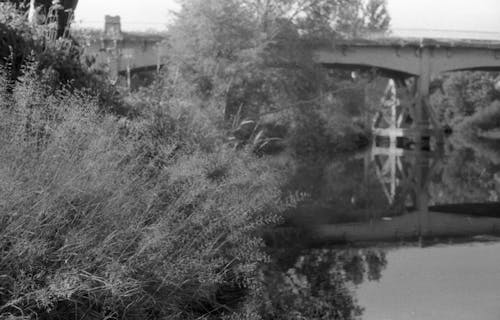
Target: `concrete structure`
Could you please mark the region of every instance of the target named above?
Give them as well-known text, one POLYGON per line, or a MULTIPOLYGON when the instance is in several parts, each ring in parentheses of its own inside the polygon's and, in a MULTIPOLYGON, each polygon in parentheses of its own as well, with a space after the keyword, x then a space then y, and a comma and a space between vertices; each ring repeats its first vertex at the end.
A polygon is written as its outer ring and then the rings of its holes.
POLYGON ((87 43, 85 53, 95 58, 97 66, 109 73, 110 79, 117 79, 118 74, 126 74, 130 84, 130 74, 136 71, 145 70, 159 70, 164 63, 165 56, 167 52, 163 41, 164 37, 160 35, 141 33, 126 33, 121 30, 121 21, 119 16, 107 16, 105 18, 105 27, 104 32, 100 39, 87 43))
MULTIPOLYGON (((428 148, 431 136, 438 145, 443 142, 443 133, 429 100, 433 77, 443 72, 465 70, 500 71, 500 42, 473 40, 398 39, 394 38, 384 38, 377 40, 361 40, 339 41, 326 45, 318 45, 312 48, 315 62, 329 68, 347 68, 352 70, 376 68, 381 74, 394 78, 389 84, 380 109, 392 109, 385 116, 387 126, 383 126, 375 120, 373 130, 376 135, 391 137, 391 144, 395 145, 398 138, 410 136, 416 148, 428 148)), ((136 70, 159 70, 168 52, 162 36, 153 35, 125 33, 121 31, 120 17, 105 16, 105 33, 99 42, 88 47, 87 53, 96 57, 97 63, 105 67, 113 80, 121 73, 127 74, 130 83, 130 74, 136 70)))
POLYGON ((383 101, 387 108, 392 108, 391 115, 387 117, 388 127, 373 127, 376 135, 387 136, 391 138, 391 143, 395 143, 396 137, 409 136, 413 139, 417 148, 424 147, 432 136, 440 144, 443 140, 442 131, 431 106, 429 100, 431 84, 431 78, 443 72, 469 70, 500 71, 500 42, 471 40, 399 39, 390 39, 368 40, 338 41, 333 44, 317 46, 314 50, 314 61, 329 68, 345 68, 353 70, 375 68, 382 74, 394 79, 394 83, 390 83, 386 92, 389 97, 383 101), (409 97, 403 104, 399 101, 396 92, 396 83, 405 89, 409 97), (405 128, 403 120, 409 116, 412 120, 411 126, 405 128))
POLYGON ((374 67, 396 77, 400 76, 407 77, 416 76, 428 81, 431 75, 436 75, 441 72, 469 70, 500 71, 500 41, 462 40, 409 39, 383 38, 378 40, 363 40, 339 41, 332 45, 318 46, 314 51, 314 61, 329 67, 336 67, 358 69, 374 67))

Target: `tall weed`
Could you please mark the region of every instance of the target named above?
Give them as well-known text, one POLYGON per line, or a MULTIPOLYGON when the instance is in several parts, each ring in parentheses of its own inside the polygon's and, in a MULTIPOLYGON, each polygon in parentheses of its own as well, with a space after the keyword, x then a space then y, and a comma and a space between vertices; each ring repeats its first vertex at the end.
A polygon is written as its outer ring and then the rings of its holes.
POLYGON ((258 158, 246 151, 234 151, 221 144, 210 125, 198 126, 208 119, 176 100, 164 101, 165 105, 153 105, 134 120, 125 120, 100 113, 97 98, 83 91, 56 90, 50 94, 34 72, 27 70, 13 92, 0 98, 12 101, 0 111, 0 260, 0 313, 15 318, 67 319, 77 317, 91 319, 115 318, 138 319, 216 317, 236 310, 242 301, 246 289, 253 285, 258 264, 266 260, 259 232, 261 226, 278 221, 283 207, 280 190, 284 170, 267 159, 258 158))

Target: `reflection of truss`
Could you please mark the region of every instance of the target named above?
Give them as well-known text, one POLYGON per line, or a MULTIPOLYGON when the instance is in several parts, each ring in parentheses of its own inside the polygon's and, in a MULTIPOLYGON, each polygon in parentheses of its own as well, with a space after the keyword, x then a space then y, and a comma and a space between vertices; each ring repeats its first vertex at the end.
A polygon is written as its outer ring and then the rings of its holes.
POLYGON ((372 148, 371 158, 374 165, 375 171, 390 205, 397 208, 407 209, 414 208, 421 210, 426 209, 428 200, 428 193, 427 188, 430 181, 435 172, 440 167, 439 154, 436 152, 416 150, 406 150, 394 147, 385 148, 377 147, 372 148))
POLYGON ((437 142, 441 142, 442 138, 436 118, 428 101, 428 94, 423 95, 419 90, 419 81, 414 79, 407 80, 401 87, 407 89, 400 92, 407 93, 399 98, 395 80, 390 79, 381 100, 381 110, 375 117, 373 123, 374 142, 372 152, 372 159, 374 163, 377 176, 381 183, 389 204, 398 208, 407 208, 426 209, 428 200, 427 187, 430 179, 439 163, 438 156, 440 143, 436 143, 436 148, 432 151, 430 140, 433 136, 437 142), (390 143, 379 146, 384 139, 390 143))
POLYGON ((388 129, 393 129, 400 128, 403 123, 404 113, 405 112, 401 112, 401 103, 397 96, 397 90, 395 82, 393 79, 390 79, 386 88, 383 96, 380 102, 382 110, 377 113, 373 121, 372 128, 375 132, 378 130, 383 128, 388 129))

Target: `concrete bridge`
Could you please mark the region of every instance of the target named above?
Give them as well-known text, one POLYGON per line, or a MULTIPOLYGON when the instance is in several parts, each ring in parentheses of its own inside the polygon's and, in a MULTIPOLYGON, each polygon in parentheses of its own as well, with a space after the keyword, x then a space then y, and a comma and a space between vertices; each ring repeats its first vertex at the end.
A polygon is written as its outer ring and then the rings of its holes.
POLYGON ((337 41, 333 44, 316 46, 313 53, 314 61, 328 68, 339 68, 357 70, 377 69, 379 73, 395 80, 389 84, 381 107, 388 109, 385 126, 379 125, 376 118, 373 129, 375 135, 390 137, 391 144, 395 144, 398 137, 411 136, 418 148, 424 147, 432 136, 438 144, 443 142, 442 129, 429 101, 429 97, 433 78, 444 72, 472 70, 495 71, 500 71, 500 41, 464 40, 412 39, 383 38, 378 40, 363 40, 337 41), (412 120, 410 125, 404 120, 408 118, 412 120))
POLYGON ((165 41, 165 37, 157 34, 123 32, 121 28, 121 20, 119 16, 107 16, 105 18, 105 26, 103 35, 98 39, 89 39, 85 46, 85 54, 95 58, 95 62, 98 68, 107 72, 112 80, 116 80, 119 74, 126 75, 129 83, 131 73, 146 70, 159 70, 164 63, 167 52, 165 41))
MULTIPOLYGON (((412 89, 417 100, 425 100, 428 96, 431 83, 431 77, 443 72, 469 70, 500 71, 500 41, 424 39, 381 38, 377 40, 336 40, 329 44, 316 45, 312 48, 313 58, 315 62, 329 68, 341 68, 355 70, 370 69, 374 68, 390 78, 396 79, 399 84, 404 80, 413 77, 417 79, 412 89)), ((86 53, 95 56, 98 63, 106 65, 112 77, 118 74, 144 69, 154 70, 160 68, 168 54, 168 48, 165 42, 165 38, 159 35, 140 33, 127 33, 121 31, 121 21, 119 16, 105 16, 105 28, 103 36, 97 41, 90 43, 87 47, 86 53)), ((427 122, 429 116, 425 106, 426 102, 417 101, 417 106, 414 113, 417 122, 427 122)))
MULTIPOLYGON (((399 137, 410 137, 417 148, 427 147, 431 138, 438 144, 443 143, 443 132, 429 99, 433 78, 443 72, 470 70, 500 71, 500 41, 381 38, 377 40, 337 40, 329 44, 316 45, 311 49, 314 61, 328 68, 341 68, 355 70, 377 69, 379 73, 393 79, 386 90, 380 110, 390 109, 385 115, 385 125, 380 123, 381 116, 374 120, 373 130, 376 135, 389 137, 392 144, 396 144, 399 137)), ((86 53, 95 57, 97 64, 107 71, 112 79, 117 79, 119 74, 126 74, 130 85, 130 75, 136 70, 159 70, 167 57, 168 49, 163 37, 157 35, 137 34, 122 32, 120 17, 105 16, 105 32, 101 39, 87 46, 86 53)))
POLYGON ((314 51, 314 61, 328 67, 357 69, 376 68, 393 77, 421 77, 428 81, 431 75, 436 75, 442 72, 470 70, 500 71, 500 41, 472 40, 419 39, 382 38, 378 40, 351 40, 337 41, 332 45, 318 46, 314 51))

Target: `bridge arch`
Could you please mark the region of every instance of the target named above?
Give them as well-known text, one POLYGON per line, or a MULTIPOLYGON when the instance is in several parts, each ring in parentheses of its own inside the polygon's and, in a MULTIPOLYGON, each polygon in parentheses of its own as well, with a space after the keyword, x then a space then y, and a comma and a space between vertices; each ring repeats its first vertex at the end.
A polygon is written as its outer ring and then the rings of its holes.
POLYGON ((401 108, 405 112, 401 115, 411 114, 410 128, 398 128, 399 121, 395 110, 400 106, 396 99, 392 106, 392 117, 388 128, 374 128, 374 134, 386 136, 395 141, 397 136, 411 136, 417 148, 426 148, 431 137, 439 144, 443 144, 443 131, 432 107, 429 98, 431 82, 431 77, 443 72, 469 70, 478 70, 495 71, 500 70, 500 42, 471 40, 464 40, 404 39, 386 38, 388 39, 338 41, 333 44, 318 46, 313 50, 313 59, 317 63, 327 67, 358 69, 376 68, 390 78, 402 78, 415 77, 416 79, 408 90, 411 96, 407 104, 401 108))
POLYGON ((363 40, 339 41, 332 45, 318 46, 313 52, 314 61, 327 67, 358 69, 376 68, 384 72, 406 76, 423 76, 423 73, 435 75, 442 72, 472 70, 495 71, 500 70, 500 42, 471 40, 442 40, 424 39, 420 40, 388 39, 382 39, 375 41, 363 40))

